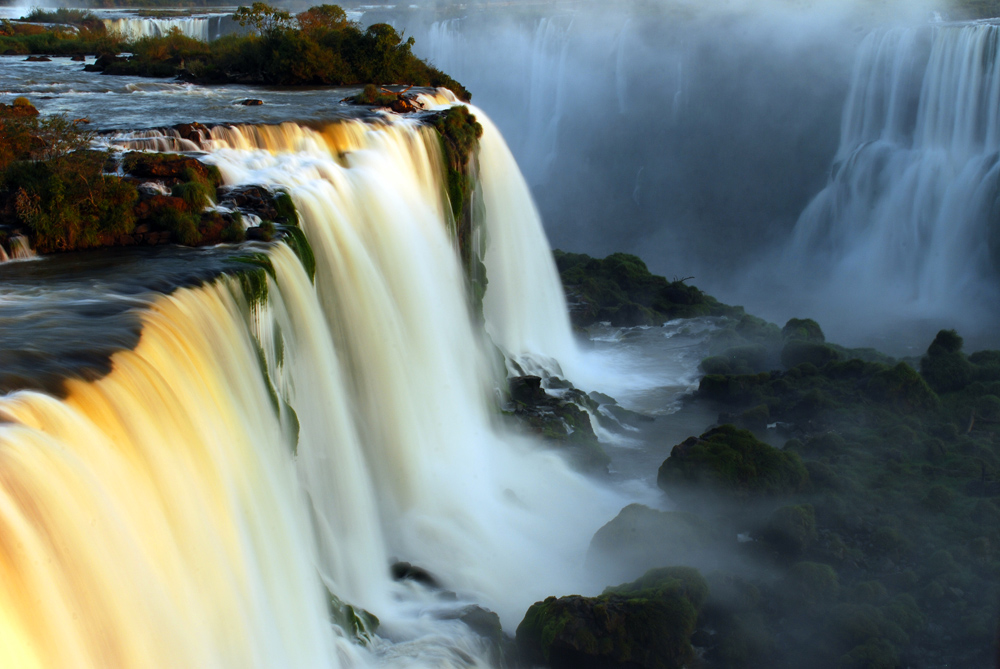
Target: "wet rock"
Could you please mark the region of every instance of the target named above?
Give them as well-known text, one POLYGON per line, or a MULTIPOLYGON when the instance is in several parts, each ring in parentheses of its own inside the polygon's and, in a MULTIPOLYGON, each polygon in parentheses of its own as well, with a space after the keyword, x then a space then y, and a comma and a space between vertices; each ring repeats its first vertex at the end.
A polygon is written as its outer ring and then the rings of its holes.
POLYGON ((420 567, 412 565, 408 562, 401 561, 393 563, 390 569, 393 579, 398 581, 407 580, 411 580, 430 588, 439 589, 440 585, 436 578, 431 575, 428 571, 420 567))
POLYGON ((219 204, 255 215, 265 220, 273 220, 279 218, 275 203, 275 197, 268 189, 258 186, 243 186, 239 187, 220 189, 219 194, 219 204))
POLYGON ((590 421, 590 416, 581 406, 596 409, 597 405, 585 394, 574 388, 561 391, 561 396, 549 394, 541 387, 542 377, 528 375, 509 378, 510 402, 508 415, 523 427, 544 439, 547 444, 563 450, 572 463, 581 470, 606 472, 610 459, 599 443, 590 421))
POLYGON ((85 56, 81 55, 73 55, 75 56, 71 56, 71 61, 78 62, 85 62, 86 58, 85 56))
POLYGON ((202 137, 209 135, 209 128, 201 123, 193 122, 194 123, 178 124, 171 127, 178 133, 181 138, 195 143, 200 144, 202 137))
POLYGON ((149 154, 134 152, 125 155, 123 162, 126 172, 131 175, 142 178, 149 178, 183 180, 185 171, 190 170, 207 180, 211 179, 208 167, 197 159, 185 156, 165 154, 149 154))
POLYGON ((253 99, 247 98, 249 99, 244 99, 236 103, 237 105, 246 106, 256 106, 263 105, 263 101, 259 99, 253 99))
POLYGON ((26 62, 51 62, 51 58, 44 56, 30 56, 25 59, 26 62))
POLYGON ((96 61, 92 64, 88 64, 84 66, 84 71, 97 72, 103 72, 110 64, 118 62, 123 62, 127 61, 127 58, 115 55, 104 54, 98 57, 96 61))

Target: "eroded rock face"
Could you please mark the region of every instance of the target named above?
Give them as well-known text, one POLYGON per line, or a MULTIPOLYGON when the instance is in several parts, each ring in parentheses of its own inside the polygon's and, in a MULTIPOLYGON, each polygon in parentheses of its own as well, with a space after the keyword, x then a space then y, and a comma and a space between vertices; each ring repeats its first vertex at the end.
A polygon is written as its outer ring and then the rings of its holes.
POLYGON ((508 380, 511 400, 509 414, 522 426, 542 438, 553 447, 566 450, 566 454, 577 467, 585 471, 606 471, 610 459, 599 444, 588 414, 581 406, 597 408, 597 404, 583 392, 574 388, 562 389, 560 397, 549 393, 542 387, 541 377, 529 376, 512 377, 508 380))
POLYGON ((652 570, 637 581, 608 589, 599 597, 570 596, 559 598, 552 597, 531 606, 517 630, 517 645, 523 662, 529 666, 542 665, 557 669, 680 669, 694 656, 690 638, 695 631, 698 613, 707 597, 707 586, 697 570, 685 567, 670 567, 652 570))

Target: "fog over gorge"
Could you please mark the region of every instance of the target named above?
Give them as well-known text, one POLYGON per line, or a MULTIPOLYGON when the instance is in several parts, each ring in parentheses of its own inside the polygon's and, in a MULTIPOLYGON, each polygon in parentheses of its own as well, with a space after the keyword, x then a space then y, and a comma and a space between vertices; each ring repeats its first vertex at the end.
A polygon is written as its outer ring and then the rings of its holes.
POLYGON ((203 0, 98 0, 102 6, 33 8, 0 0, 0 668, 621 669, 1000 669, 1000 1, 704 0, 433 2, 313 5, 305 0, 224 8, 203 0))
MULTIPOLYGON (((922 323, 920 337, 906 344, 921 347, 940 325, 950 323, 977 341, 991 341, 979 304, 993 296, 994 272, 985 223, 994 193, 958 193, 947 185, 969 166, 970 153, 985 158, 995 149, 983 134, 989 119, 973 117, 992 94, 993 68, 972 76, 949 70, 954 89, 923 92, 943 99, 941 103, 920 96, 933 35, 960 31, 945 20, 959 10, 909 3, 719 3, 563 4, 387 12, 394 22, 416 37, 416 51, 466 83, 480 105, 495 117, 528 179, 554 248, 598 255, 620 250, 640 255, 655 273, 688 278, 714 295, 782 323, 790 316, 815 317, 841 342, 887 345, 900 334, 897 322, 922 323), (930 138, 915 124, 975 125, 960 155, 933 158, 950 138, 930 138), (980 221, 961 236, 975 248, 956 247, 947 240, 957 216, 980 221), (902 189, 919 190, 926 206, 919 215, 899 209, 902 189), (879 146, 859 158, 868 162, 847 174, 839 170, 860 146, 874 140, 879 146), (964 200, 969 212, 954 211, 954 200, 964 200), (954 268, 933 258, 947 253, 954 268), (898 120, 882 123, 888 107, 898 120)), ((378 20, 382 13, 370 10, 365 19, 378 20)))

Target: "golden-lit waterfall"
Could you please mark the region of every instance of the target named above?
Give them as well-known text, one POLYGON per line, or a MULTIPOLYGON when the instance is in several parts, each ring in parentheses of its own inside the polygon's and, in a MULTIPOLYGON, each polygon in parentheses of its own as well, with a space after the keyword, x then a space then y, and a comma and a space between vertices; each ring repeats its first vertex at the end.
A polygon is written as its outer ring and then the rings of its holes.
MULTIPOLYGON (((216 128, 201 144, 229 184, 263 184, 289 191, 317 262, 314 282, 290 247, 280 243, 267 247, 267 272, 255 268, 257 282, 231 277, 155 299, 142 318, 142 335, 136 349, 115 354, 112 373, 94 382, 70 381, 64 401, 26 391, 0 399, 0 635, 0 666, 83 667, 207 667, 466 666, 482 664, 487 648, 469 629, 439 612, 474 602, 496 610, 511 633, 530 603, 553 592, 582 588, 582 560, 593 531, 621 506, 619 499, 565 468, 561 460, 499 427, 493 404, 497 379, 488 338, 471 316, 444 186, 440 144, 433 131, 406 120, 381 123, 341 122, 319 129, 296 124, 216 128), (383 628, 368 648, 356 644, 329 619, 326 591, 379 615, 383 628), (391 580, 388 567, 393 558, 424 566, 458 597, 447 604, 421 588, 391 580)), ((538 225, 526 191, 486 215, 486 226, 538 225)), ((524 286, 501 276, 509 264, 497 264, 497 285, 524 286)), ((528 309, 542 289, 521 296, 528 309)), ((503 142, 497 133, 482 150, 503 142)), ((512 331, 492 322, 489 332, 512 331)))

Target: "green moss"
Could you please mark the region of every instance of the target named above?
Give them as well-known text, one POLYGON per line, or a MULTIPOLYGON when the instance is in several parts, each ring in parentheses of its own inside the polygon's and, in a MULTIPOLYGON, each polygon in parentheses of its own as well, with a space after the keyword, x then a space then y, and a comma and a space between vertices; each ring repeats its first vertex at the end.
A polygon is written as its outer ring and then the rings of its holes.
POLYGON ((657 481, 659 486, 669 492, 685 485, 703 487, 729 496, 774 495, 793 493, 803 489, 808 481, 808 473, 797 454, 781 451, 757 439, 751 432, 728 425, 723 425, 674 447, 670 456, 660 468, 657 481))
POLYGON ((550 598, 531 606, 517 629, 517 642, 523 660, 530 663, 542 663, 555 669, 584 666, 626 667, 639 665, 653 669, 679 669, 694 657, 690 639, 696 625, 699 610, 707 594, 707 586, 696 570, 685 568, 669 568, 650 572, 636 582, 612 588, 600 597, 587 598, 574 595, 557 599, 550 598))
POLYGON ((311 281, 315 281, 316 265, 316 261, 314 253, 309 242, 301 228, 290 226, 285 226, 280 229, 284 236, 283 240, 297 255, 304 269, 311 281))
POLYGON ((162 208, 157 213, 154 220, 157 226, 170 231, 172 240, 179 244, 191 246, 200 242, 202 238, 199 228, 200 217, 196 214, 184 212, 173 208, 162 208))
POLYGON ((184 182, 174 186, 171 192, 172 196, 181 198, 187 205, 191 211, 199 212, 207 206, 211 205, 215 196, 215 189, 205 182, 200 180, 184 182))
POLYGON ((285 191, 279 191, 274 197, 274 205, 278 219, 287 225, 292 226, 299 226, 297 210, 290 194, 285 191))
POLYGON ((349 638, 360 645, 367 646, 372 642, 380 626, 380 621, 377 616, 365 610, 347 603, 326 589, 328 610, 331 621, 345 632, 349 638))
POLYGON ((463 209, 473 186, 470 165, 478 146, 478 141, 483 132, 482 127, 465 106, 454 106, 432 118, 430 123, 440 135, 445 162, 445 174, 447 191, 455 219, 461 217, 463 209))
POLYGON ((813 319, 801 319, 793 318, 788 321, 781 331, 782 337, 787 340, 800 340, 817 343, 821 343, 825 342, 825 337, 819 325, 813 319))

